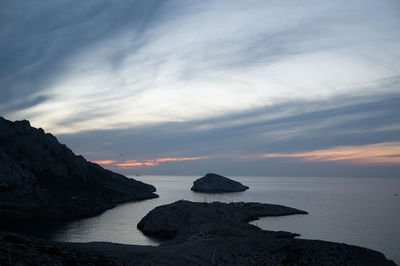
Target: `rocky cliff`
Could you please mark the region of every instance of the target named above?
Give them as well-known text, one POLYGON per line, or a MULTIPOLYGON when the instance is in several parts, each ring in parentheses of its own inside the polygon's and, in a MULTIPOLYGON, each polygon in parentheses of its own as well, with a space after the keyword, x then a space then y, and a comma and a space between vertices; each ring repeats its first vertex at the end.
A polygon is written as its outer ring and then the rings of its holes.
POLYGON ((134 200, 139 200, 157 197, 153 186, 137 181, 107 170, 96 164, 87 161, 81 156, 75 155, 66 145, 60 144, 54 136, 39 129, 31 127, 28 120, 12 122, 0 117, 0 223, 4 223, 34 219, 72 219, 86 217, 100 213, 118 203, 134 200))

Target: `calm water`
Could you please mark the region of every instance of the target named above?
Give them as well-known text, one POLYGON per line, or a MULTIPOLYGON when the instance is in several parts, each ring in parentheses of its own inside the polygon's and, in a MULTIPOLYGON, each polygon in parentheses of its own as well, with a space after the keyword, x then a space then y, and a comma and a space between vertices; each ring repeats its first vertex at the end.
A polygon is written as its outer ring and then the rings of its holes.
POLYGON ((193 181, 199 177, 189 176, 144 176, 133 178, 155 185, 160 198, 138 202, 123 204, 98 216, 66 224, 37 226, 33 225, 24 229, 35 233, 37 235, 59 241, 87 242, 92 241, 107 241, 121 243, 147 245, 157 245, 158 243, 144 236, 136 229, 136 225, 144 215, 157 206, 183 199, 194 201, 222 201, 226 202, 239 201, 252 201, 281 204, 305 210, 311 214, 279 217, 271 217, 263 218, 252 223, 264 229, 273 230, 282 230, 300 233, 302 238, 311 239, 319 239, 358 245, 378 250, 382 252, 389 258, 400 264, 400 179, 380 178, 315 178, 285 177, 232 177, 249 186, 250 190, 244 192, 215 195, 196 193, 189 191, 193 181))

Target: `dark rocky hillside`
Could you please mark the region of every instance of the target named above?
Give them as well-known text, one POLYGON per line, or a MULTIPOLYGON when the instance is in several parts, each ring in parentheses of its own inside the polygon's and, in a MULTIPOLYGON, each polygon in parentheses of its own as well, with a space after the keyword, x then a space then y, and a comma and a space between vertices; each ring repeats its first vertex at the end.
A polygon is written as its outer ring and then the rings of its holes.
POLYGON ((0 117, 0 223, 38 219, 72 219, 86 217, 100 213, 107 209, 112 208, 115 204, 135 200, 142 200, 157 197, 154 193, 156 189, 152 186, 126 177, 105 169, 98 165, 87 161, 81 156, 75 155, 66 145, 60 144, 54 136, 39 129, 31 127, 28 120, 12 122, 0 117))

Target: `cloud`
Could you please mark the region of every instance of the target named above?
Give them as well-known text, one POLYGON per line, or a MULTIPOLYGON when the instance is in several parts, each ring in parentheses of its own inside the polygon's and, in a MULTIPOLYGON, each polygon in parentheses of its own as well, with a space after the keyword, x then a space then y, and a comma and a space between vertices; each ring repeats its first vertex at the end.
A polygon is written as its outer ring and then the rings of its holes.
MULTIPOLYGON (((13 119, 26 118, 50 131, 57 133, 71 133, 97 129, 128 128, 149 124, 198 120, 289 102, 327 99, 342 94, 372 94, 376 92, 364 86, 354 86, 355 82, 365 82, 400 75, 398 44, 400 37, 396 29, 400 21, 395 11, 398 6, 397 1, 337 2, 306 1, 300 5, 295 1, 260 1, 223 3, 216 1, 201 2, 191 1, 135 1, 91 2, 67 1, 57 5, 44 1, 27 8, 26 3, 9 2, 3 10, 4 26, 0 28, 0 37, 7 45, 1 46, 0 58, 3 66, 1 73, 2 102, 12 106, 44 96, 46 101, 33 101, 31 105, 20 105, 12 110, 2 109, 7 117, 13 119)), ((394 88, 384 87, 380 93, 393 92, 394 88)))
POLYGON ((297 153, 269 153, 257 155, 250 155, 240 156, 244 159, 257 159, 280 158, 295 158, 303 162, 335 162, 341 164, 346 164, 360 166, 366 166, 387 165, 400 166, 400 142, 389 142, 385 143, 382 143, 359 146, 349 146, 333 147, 328 149, 297 153))
POLYGON ((94 161, 94 163, 102 165, 109 165, 117 162, 113 160, 101 160, 99 161, 94 161))
POLYGON ((136 169, 138 168, 151 166, 152 167, 160 165, 160 163, 177 162, 185 161, 202 160, 210 159, 212 157, 208 157, 204 156, 202 157, 197 157, 169 158, 165 158, 149 159, 144 161, 130 160, 125 160, 122 162, 111 160, 94 161, 94 163, 100 164, 107 167, 112 168, 118 167, 124 169, 136 169))
POLYGON ((224 157, 252 154, 275 153, 285 153, 324 149, 334 146, 366 145, 375 143, 399 141, 400 131, 400 121, 398 115, 400 103, 400 96, 396 94, 380 98, 337 98, 323 102, 300 102, 296 104, 283 104, 255 110, 206 119, 184 122, 149 125, 127 129, 122 129, 91 131, 79 133, 58 135, 61 142, 65 143, 78 153, 94 152, 87 155, 90 160, 103 160, 111 158, 122 160, 129 160, 133 159, 143 161, 154 158, 168 158, 210 156, 216 156, 216 161, 224 157))
POLYGON ((388 143, 381 143, 357 146, 350 146, 332 147, 328 149, 305 152, 293 153, 284 153, 254 154, 238 156, 234 155, 222 156, 210 156, 182 158, 169 158, 149 159, 144 161, 128 160, 121 162, 103 163, 103 166, 112 170, 122 172, 129 174, 141 172, 143 174, 182 174, 191 175, 196 174, 200 175, 207 171, 223 173, 231 175, 248 175, 307 176, 352 176, 397 177, 400 164, 400 142, 392 142, 388 143))
MULTIPOLYGON (((398 0, 376 1, 274 1, 184 1, 178 0, 156 1, 73 1, 48 1, 33 2, 4 1, 0 10, 0 114, 9 119, 29 119, 33 125, 55 134, 64 142, 93 161, 115 161, 108 165, 120 164, 158 163, 157 169, 172 169, 173 165, 196 169, 210 165, 241 171, 241 167, 230 164, 234 157, 251 154, 289 154, 340 146, 357 146, 399 141, 400 131, 399 113, 400 63, 399 4, 398 0), (210 157, 214 159, 157 162, 155 158, 191 158, 210 157)), ((244 169, 258 169, 261 174, 265 166, 249 161, 244 169)))
POLYGON ((74 0, 72 1, 59 1, 56 5, 50 1, 44 1, 33 3, 9 1, 3 2, 1 10, 0 37, 0 85, 2 92, 0 104, 11 104, 15 102, 22 102, 45 94, 46 97, 53 98, 54 94, 54 84, 72 67, 79 65, 76 61, 73 65, 68 64, 68 60, 97 43, 112 37, 128 27, 132 32, 140 34, 141 28, 156 7, 162 4, 155 1, 146 1, 146 3, 138 1, 115 1, 111 4, 106 1, 89 1, 84 3, 74 0))
POLYGON ((47 96, 41 95, 39 96, 37 96, 31 99, 24 99, 5 104, 2 105, 0 111, 3 112, 8 112, 17 111, 23 109, 27 109, 50 100, 51 99, 47 96))

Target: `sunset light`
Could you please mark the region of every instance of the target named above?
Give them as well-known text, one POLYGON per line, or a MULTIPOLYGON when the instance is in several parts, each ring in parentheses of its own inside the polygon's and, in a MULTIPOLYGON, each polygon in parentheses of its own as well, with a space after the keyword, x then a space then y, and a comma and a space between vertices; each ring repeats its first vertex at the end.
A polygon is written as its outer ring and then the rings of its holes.
POLYGON ((117 161, 111 160, 101 160, 99 161, 94 161, 92 162, 98 164, 103 165, 107 165, 115 163, 117 161))
POLYGON ((0 0, 0 265, 198 265, 400 265, 400 0, 301 0, 260 0, 194 1, 178 0, 106 1, 56 0, 24 1, 0 0))
POLYGON ((206 156, 202 157, 192 157, 162 158, 152 159, 143 161, 131 160, 125 160, 121 162, 115 161, 113 160, 95 161, 94 162, 99 164, 119 167, 124 169, 128 169, 138 167, 153 166, 157 166, 161 163, 170 162, 191 161, 196 160, 203 160, 211 158, 212 157, 206 156))
POLYGON ((290 153, 269 153, 257 155, 242 156, 242 158, 249 159, 278 158, 295 158, 303 162, 336 162, 353 165, 360 166, 385 165, 400 165, 400 142, 386 142, 388 143, 383 143, 360 146, 345 146, 329 148, 330 149, 315 150, 310 152, 290 153))

